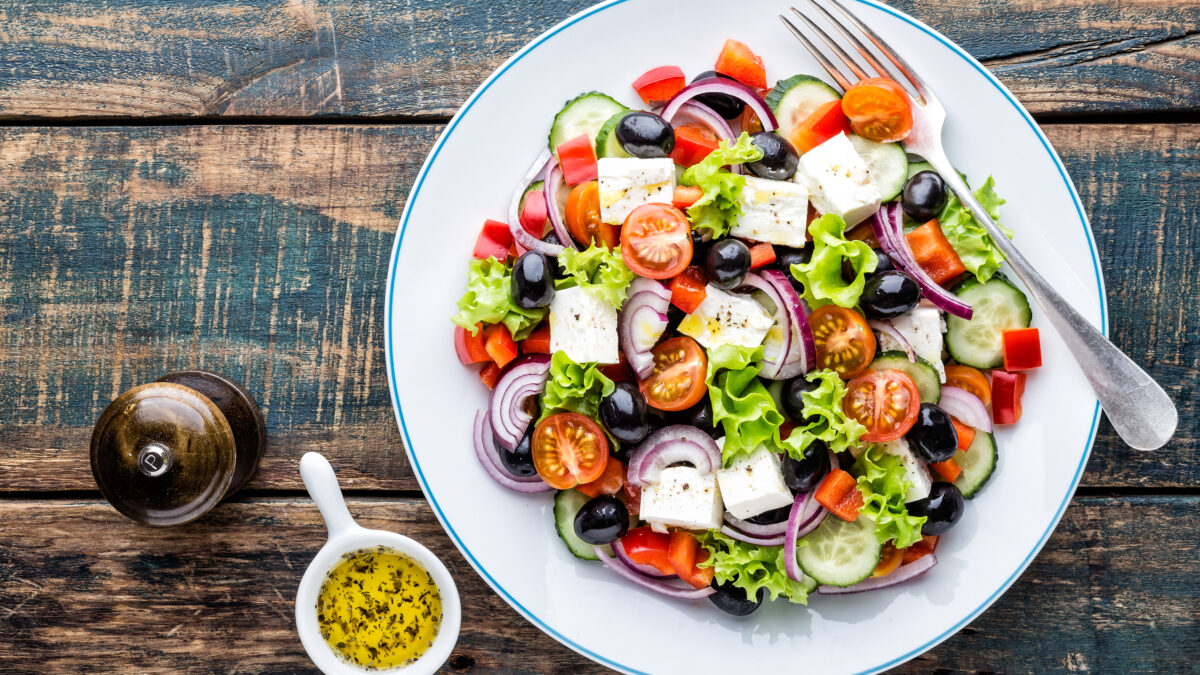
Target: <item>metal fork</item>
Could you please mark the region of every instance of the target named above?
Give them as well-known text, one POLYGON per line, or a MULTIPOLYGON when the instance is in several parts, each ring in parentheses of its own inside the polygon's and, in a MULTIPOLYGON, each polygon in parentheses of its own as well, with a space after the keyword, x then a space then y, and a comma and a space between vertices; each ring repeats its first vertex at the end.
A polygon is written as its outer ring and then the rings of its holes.
POLYGON ((1035 298, 1080 365, 1114 428, 1125 442, 1137 450, 1158 449, 1170 439, 1177 427, 1178 413, 1162 387, 1091 324, 1048 284, 997 226, 954 169, 943 149, 942 130, 947 112, 932 91, 911 66, 874 31, 837 0, 824 0, 844 18, 840 19, 815 0, 807 1, 861 58, 861 62, 851 55, 809 16, 792 6, 791 11, 829 48, 833 61, 782 14, 779 18, 843 89, 849 89, 855 82, 874 76, 888 77, 907 87, 913 102, 913 129, 903 142, 908 151, 921 156, 933 166, 961 202, 987 230, 988 234, 1035 298), (894 68, 880 62, 855 33, 870 41, 894 68))

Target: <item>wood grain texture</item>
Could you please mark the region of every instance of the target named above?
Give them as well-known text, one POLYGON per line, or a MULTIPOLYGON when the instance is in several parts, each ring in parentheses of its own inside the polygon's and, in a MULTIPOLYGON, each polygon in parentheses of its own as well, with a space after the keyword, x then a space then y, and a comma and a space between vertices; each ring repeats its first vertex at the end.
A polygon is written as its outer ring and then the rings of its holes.
MULTIPOLYGON (((0 0, 0 116, 10 118, 239 115, 244 116, 419 116, 452 114, 485 76, 528 41, 567 16, 592 4, 591 0, 532 0, 516 4, 474 0, 448 5, 440 0, 382 0, 365 4, 348 0, 226 0, 161 3, 148 0, 117 0, 100 4, 69 0, 49 5, 28 0, 0 0)), ((893 4, 935 27, 989 64, 1033 112, 1050 114, 1199 110, 1200 102, 1200 0, 949 0, 897 0, 893 4)))
MULTIPOLYGON (((395 224, 417 167, 440 130, 437 126, 297 126, 0 129, 0 410, 0 490, 92 489, 86 454, 91 424, 117 393, 175 369, 201 367, 224 372, 248 385, 267 413, 269 448, 254 488, 299 489, 295 460, 306 450, 317 449, 337 458, 347 488, 415 489, 391 411, 384 372, 382 297, 395 224)), ((1200 126, 1053 126, 1046 128, 1075 179, 1092 221, 1106 273, 1114 339, 1163 382, 1178 403, 1181 421, 1176 439, 1164 450, 1147 454, 1125 448, 1105 421, 1084 484, 1089 486, 1196 487, 1200 474, 1192 452, 1200 438, 1200 411, 1192 391, 1200 375, 1200 317, 1193 309, 1200 301, 1200 173, 1200 126)))
MULTIPOLYGON (((275 499, 224 504, 200 522, 176 529, 154 529, 132 524, 103 503, 2 501, 0 507, 0 660, 8 670, 65 671, 294 673, 312 672, 294 630, 293 602, 300 575, 325 538, 320 516, 311 502, 275 499)), ((1185 672, 1200 658, 1200 586, 1196 544, 1200 537, 1200 499, 1139 498, 1124 499, 1086 498, 1075 503, 1034 564, 1000 601, 960 634, 895 672, 925 673, 944 668, 959 672, 1185 672), (1175 546, 1150 546, 1156 539, 1177 542, 1175 546)), ((364 526, 401 531, 422 541, 447 561, 464 601, 463 634, 445 671, 600 672, 598 667, 541 634, 486 587, 455 550, 423 501, 352 500, 350 507, 364 526)))

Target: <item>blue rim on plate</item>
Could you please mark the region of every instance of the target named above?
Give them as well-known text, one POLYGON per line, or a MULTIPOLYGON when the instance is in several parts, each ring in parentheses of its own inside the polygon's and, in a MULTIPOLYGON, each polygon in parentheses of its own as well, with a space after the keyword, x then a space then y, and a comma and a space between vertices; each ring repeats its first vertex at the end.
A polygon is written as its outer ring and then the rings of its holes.
MULTIPOLYGON (((429 489, 408 433, 396 384, 397 373, 393 358, 391 320, 398 258, 412 208, 431 166, 460 121, 485 91, 509 69, 536 48, 566 28, 592 15, 630 0, 608 0, 567 18, 526 45, 490 75, 468 99, 445 128, 419 172, 402 215, 391 256, 385 301, 385 353, 390 394, 407 455, 423 492, 441 524, 463 555, 491 588, 523 616, 544 632, 575 651, 611 668, 630 673, 643 672, 604 657, 566 638, 523 606, 488 574, 447 521, 438 502, 429 489)), ((1107 338, 1108 332, 1107 305, 1103 278, 1092 232, 1078 195, 1061 160, 1031 116, 1004 85, 977 60, 939 32, 903 12, 871 0, 853 0, 859 3, 887 13, 928 34, 960 56, 985 77, 1009 101, 1031 128, 1053 161, 1072 198, 1088 243, 1098 288, 1101 318, 1100 329, 1107 338)), ((1027 568, 1057 526, 1077 487, 1088 460, 1099 424, 1100 405, 1097 400, 1086 446, 1068 492, 1059 506, 1052 521, 1033 549, 1009 578, 977 608, 950 629, 919 647, 862 673, 876 673, 903 663, 929 650, 954 634, 976 618, 1002 595, 1027 568)))

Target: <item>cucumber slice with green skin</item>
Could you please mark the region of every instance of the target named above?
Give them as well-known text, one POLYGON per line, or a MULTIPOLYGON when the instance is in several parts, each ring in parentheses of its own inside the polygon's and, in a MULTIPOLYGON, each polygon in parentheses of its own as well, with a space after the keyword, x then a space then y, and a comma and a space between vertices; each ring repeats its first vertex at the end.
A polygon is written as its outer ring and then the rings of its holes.
POLYGON ((997 368, 1003 366, 1003 352, 1002 331, 1029 327, 1032 315, 1029 303, 1024 293, 999 273, 984 284, 973 277, 956 286, 951 292, 972 307, 973 317, 969 320, 949 315, 947 319, 946 347, 951 356, 960 363, 982 369, 997 368))
POLYGON ((557 491, 554 501, 554 516, 557 533, 572 554, 577 558, 595 561, 599 560, 594 551, 592 546, 578 537, 574 528, 574 519, 579 510, 588 502, 590 498, 574 489, 557 491))
POLYGON ((616 134, 616 129, 621 120, 632 111, 623 111, 617 113, 606 121, 597 134, 595 144, 595 150, 597 158, 611 157, 624 158, 632 157, 621 145, 616 134))
POLYGON ((918 173, 925 171, 932 171, 936 173, 936 169, 932 165, 925 161, 912 161, 910 160, 908 164, 907 177, 910 179, 918 173))
POLYGON ((628 111, 626 107, 607 95, 597 92, 588 92, 568 101, 555 117, 548 139, 550 148, 554 150, 560 145, 585 133, 594 143, 600 130, 607 121, 619 112, 628 111))
POLYGON ((766 102, 775 114, 779 124, 777 132, 785 138, 789 138, 793 130, 813 113, 819 107, 827 102, 840 100, 841 96, 831 85, 813 76, 801 74, 779 81, 766 98, 766 102))
POLYGON ((932 364, 918 355, 915 363, 910 361, 904 351, 889 351, 879 354, 869 367, 873 370, 884 370, 891 369, 903 372, 911 377, 919 390, 922 402, 936 404, 940 399, 941 387, 939 374, 932 364))
POLYGON ((909 177, 908 156, 901 143, 878 143, 851 133, 848 138, 858 154, 862 157, 881 194, 882 202, 890 202, 900 195, 909 177))
POLYGON ((853 522, 847 522, 834 515, 827 516, 818 528, 798 542, 797 560, 804 572, 820 584, 844 587, 852 585, 869 577, 879 562, 882 552, 882 545, 875 536, 875 523, 869 518, 861 515, 853 522))
POLYGON ((969 448, 965 451, 959 450, 953 458, 960 468, 962 473, 954 480, 954 485, 958 487, 964 498, 969 499, 973 498, 988 481, 993 474, 996 467, 998 456, 996 441, 993 434, 978 431, 969 448))

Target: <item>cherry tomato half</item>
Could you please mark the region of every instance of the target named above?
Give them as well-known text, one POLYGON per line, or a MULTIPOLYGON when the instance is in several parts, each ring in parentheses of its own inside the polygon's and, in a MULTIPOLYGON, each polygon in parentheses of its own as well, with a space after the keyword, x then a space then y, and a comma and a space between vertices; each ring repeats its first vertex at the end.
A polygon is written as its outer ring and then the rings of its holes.
POLYGON ((548 484, 557 489, 569 489, 579 484, 595 481, 604 473, 609 455, 608 440, 594 420, 577 413, 565 412, 551 415, 536 426, 532 441, 532 453, 535 467, 540 477, 548 484))
POLYGON ((877 346, 875 335, 863 317, 855 311, 834 305, 826 305, 819 308, 808 317, 813 334, 818 368, 834 369, 843 379, 850 379, 864 371, 875 357, 877 346))
POLYGON ((631 211, 625 221, 620 234, 622 257, 631 270, 639 275, 653 279, 670 279, 686 269, 691 261, 693 250, 689 223, 685 214, 680 210, 668 204, 650 203, 638 207, 631 211))
POLYGON ((912 105, 907 94, 899 84, 889 78, 868 78, 848 90, 842 100, 842 110, 849 119, 852 130, 863 137, 882 143, 899 141, 905 138, 913 127, 912 105))
POLYGON ((662 343, 653 349, 654 368, 650 375, 641 383, 641 389, 651 407, 666 411, 677 411, 686 409, 698 403, 706 394, 707 356, 696 341, 688 337, 676 337, 662 343))
POLYGON ((952 386, 966 391, 979 398, 985 407, 990 407, 992 399, 991 386, 986 376, 980 371, 972 367, 959 364, 954 364, 945 366, 946 379, 945 386, 952 386))
POLYGON ((867 427, 867 432, 860 439, 865 442, 884 442, 897 439, 911 429, 917 419, 920 407, 920 394, 912 378, 903 372, 895 370, 869 371, 848 383, 845 397, 842 404, 844 414, 867 427))
POLYGON ((619 234, 616 226, 602 222, 597 181, 588 181, 574 187, 569 194, 565 210, 565 222, 572 237, 580 244, 586 247, 595 243, 610 248, 617 246, 619 234))

